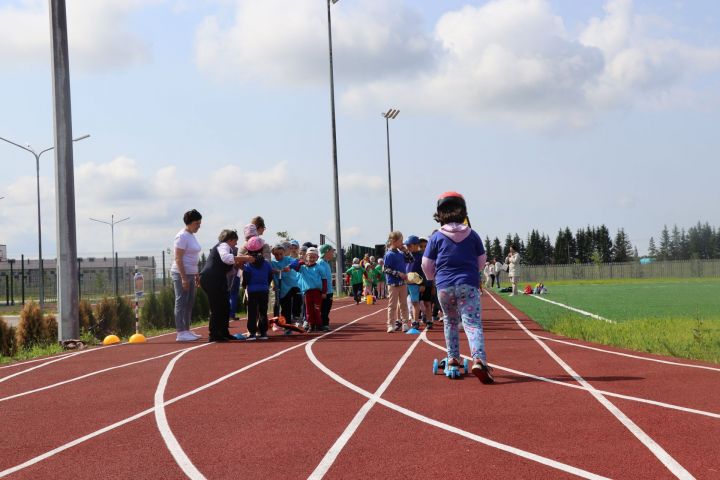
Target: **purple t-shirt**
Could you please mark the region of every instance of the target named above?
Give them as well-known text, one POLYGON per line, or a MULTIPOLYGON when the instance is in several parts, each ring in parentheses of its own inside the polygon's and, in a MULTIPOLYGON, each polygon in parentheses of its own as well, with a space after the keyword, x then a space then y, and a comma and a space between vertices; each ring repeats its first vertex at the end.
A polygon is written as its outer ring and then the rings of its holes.
POLYGON ((455 242, 439 231, 431 237, 423 255, 435 261, 436 270, 435 281, 438 288, 445 288, 462 285, 468 285, 478 288, 480 281, 480 276, 477 258, 485 253, 483 243, 479 235, 473 230, 465 239, 458 243, 455 242))

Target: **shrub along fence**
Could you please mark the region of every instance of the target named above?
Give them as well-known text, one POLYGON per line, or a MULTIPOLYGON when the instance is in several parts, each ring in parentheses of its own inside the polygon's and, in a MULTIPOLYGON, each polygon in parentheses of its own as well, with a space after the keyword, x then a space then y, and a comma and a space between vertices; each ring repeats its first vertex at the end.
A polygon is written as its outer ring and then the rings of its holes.
POLYGON ((705 278, 720 277, 720 260, 682 260, 680 261, 667 261, 642 264, 638 262, 624 263, 590 264, 548 265, 522 265, 519 276, 520 282, 542 282, 576 280, 638 279, 649 278, 705 278))

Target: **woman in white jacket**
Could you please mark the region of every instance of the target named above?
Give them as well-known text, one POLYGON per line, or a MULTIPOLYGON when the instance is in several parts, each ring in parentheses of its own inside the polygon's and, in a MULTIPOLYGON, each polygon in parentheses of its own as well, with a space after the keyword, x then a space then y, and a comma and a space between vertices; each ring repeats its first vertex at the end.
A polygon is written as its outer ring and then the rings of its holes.
POLYGON ((505 260, 505 264, 509 266, 509 270, 508 272, 512 286, 511 296, 517 295, 517 283, 519 275, 520 265, 520 257, 514 244, 510 249, 509 253, 505 260))

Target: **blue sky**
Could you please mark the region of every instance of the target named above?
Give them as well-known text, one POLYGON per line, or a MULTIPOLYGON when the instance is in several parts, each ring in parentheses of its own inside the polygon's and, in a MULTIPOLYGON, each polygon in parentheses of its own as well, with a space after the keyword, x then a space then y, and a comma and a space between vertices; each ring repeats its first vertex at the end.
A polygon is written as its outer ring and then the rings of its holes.
MULTIPOLYGON (((473 226, 485 237, 538 229, 554 238, 558 228, 606 224, 613 234, 622 226, 642 254, 664 224, 689 227, 699 220, 720 226, 718 179, 720 76, 720 3, 712 1, 628 0, 464 0, 342 0, 333 7, 339 167, 343 242, 371 245, 385 241, 389 227, 384 119, 379 114, 393 106, 402 111, 390 124, 395 226, 406 234, 429 234, 435 198, 445 190, 458 190, 467 197, 473 226)), ((74 135, 89 133, 91 138, 75 144, 78 247, 81 256, 110 254, 109 229, 87 218, 132 217, 116 229, 116 249, 123 255, 155 254, 170 246, 184 211, 196 207, 205 217, 199 240, 208 249, 222 227, 241 228, 253 215, 265 216, 271 241, 277 231, 286 230, 299 239, 316 241, 320 231, 334 237, 325 1, 316 0, 68 0, 74 135)), ((47 4, 45 0, 0 0, 0 136, 41 149, 52 144, 52 123, 47 4)), ((0 149, 0 241, 12 256, 37 254, 34 158, 29 154, 2 142, 0 149)), ((54 180, 52 155, 41 160, 44 256, 55 256, 54 180)))

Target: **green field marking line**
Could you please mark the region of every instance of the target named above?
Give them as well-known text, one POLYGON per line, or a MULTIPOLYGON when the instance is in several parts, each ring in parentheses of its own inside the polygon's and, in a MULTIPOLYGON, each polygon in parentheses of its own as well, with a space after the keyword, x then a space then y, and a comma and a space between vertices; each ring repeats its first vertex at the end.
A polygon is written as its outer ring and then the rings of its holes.
POLYGON ((554 342, 605 353, 631 358, 677 366, 701 369, 720 372, 720 368, 701 365, 696 365, 651 358, 603 349, 580 344, 564 340, 538 335, 539 338, 554 342))
POLYGON ((586 316, 609 323, 614 324, 618 322, 608 319, 599 315, 589 312, 567 305, 544 298, 538 295, 529 295, 533 298, 547 302, 575 312, 580 314, 586 316))

